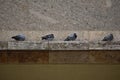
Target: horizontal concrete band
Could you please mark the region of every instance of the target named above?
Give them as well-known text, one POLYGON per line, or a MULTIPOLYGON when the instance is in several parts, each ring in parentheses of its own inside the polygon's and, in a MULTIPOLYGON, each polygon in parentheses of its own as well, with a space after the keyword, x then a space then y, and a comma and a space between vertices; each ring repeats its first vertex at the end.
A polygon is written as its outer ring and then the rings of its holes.
POLYGON ((0 30, 19 30, 17 31, 24 30, 48 30, 46 31, 55 30, 120 30, 119 24, 120 26, 120 19, 119 21, 120 16, 119 13, 120 15, 119 6, 120 8, 119 0, 46 0, 36 0, 38 1, 30 0, 11 0, 0 0, 1 5, 0 8, 0 30))
POLYGON ((119 41, 115 42, 102 42, 104 41, 100 42, 89 42, 85 41, 87 42, 75 41, 52 41, 46 42, 48 41, 38 42, 25 41, 21 42, 22 41, 18 42, 14 41, 12 42, 0 42, 0 49, 3 50, 120 50, 120 43, 119 41))
POLYGON ((31 49, 40 50, 119 50, 120 48, 120 31, 48 31, 50 32, 46 31, 0 31, 0 37, 1 35, 0 42, 0 49, 3 50, 1 49, 19 50, 23 50, 27 49, 27 50, 31 49), (22 42, 21 40, 20 42, 12 40, 11 37, 18 34, 22 34, 21 33, 25 35, 26 36, 26 40, 22 42), (41 37, 47 34, 51 34, 50 33, 54 34, 55 38, 53 41, 43 41, 42 42, 41 37), (78 36, 76 40, 74 41, 62 41, 70 34, 72 33, 77 33, 77 37, 78 36), (105 36, 109 34, 112 33, 114 37, 113 41, 109 42, 103 42, 101 41, 104 37, 105 36))

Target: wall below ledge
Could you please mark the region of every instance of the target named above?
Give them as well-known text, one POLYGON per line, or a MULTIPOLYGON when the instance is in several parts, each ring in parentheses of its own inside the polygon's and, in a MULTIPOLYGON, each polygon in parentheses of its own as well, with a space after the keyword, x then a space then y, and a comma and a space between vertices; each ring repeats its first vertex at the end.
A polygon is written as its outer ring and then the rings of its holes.
POLYGON ((118 50, 111 50, 113 51, 107 50, 69 50, 71 51, 67 50, 53 50, 55 51, 51 50, 1 50, 0 53, 0 64, 120 64, 120 51, 118 50))

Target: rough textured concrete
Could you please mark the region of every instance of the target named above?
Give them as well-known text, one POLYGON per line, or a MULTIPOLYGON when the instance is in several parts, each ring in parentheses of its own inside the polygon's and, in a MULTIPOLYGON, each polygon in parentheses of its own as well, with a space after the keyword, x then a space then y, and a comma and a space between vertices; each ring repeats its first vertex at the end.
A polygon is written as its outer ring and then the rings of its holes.
POLYGON ((0 0, 0 30, 26 30, 24 31, 33 30, 56 30, 97 30, 120 30, 120 14, 120 0, 0 0))
POLYGON ((8 42, 8 49, 11 50, 48 50, 48 43, 46 42, 33 42, 29 41, 31 42, 8 42))
POLYGON ((49 42, 48 45, 49 50, 89 50, 89 43, 87 42, 73 41, 68 42, 64 41, 57 41, 55 42, 54 40, 53 42, 49 42))
POLYGON ((4 50, 8 49, 8 42, 0 41, 0 50, 3 50, 6 49, 4 50))
POLYGON ((89 45, 89 50, 120 50, 120 41, 118 42, 90 42, 89 45))

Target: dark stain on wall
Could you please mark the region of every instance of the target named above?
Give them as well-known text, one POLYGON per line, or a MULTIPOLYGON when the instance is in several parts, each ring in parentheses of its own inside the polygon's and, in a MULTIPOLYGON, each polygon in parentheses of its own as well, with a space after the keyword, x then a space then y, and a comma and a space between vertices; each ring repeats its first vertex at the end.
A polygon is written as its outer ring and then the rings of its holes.
POLYGON ((0 63, 3 64, 5 63, 10 64, 72 64, 85 63, 89 64, 87 63, 97 64, 95 63, 106 64, 119 64, 120 62, 120 51, 118 50, 69 50, 71 51, 63 50, 56 50, 52 51, 51 49, 51 51, 39 50, 1 50, 0 53, 0 63))

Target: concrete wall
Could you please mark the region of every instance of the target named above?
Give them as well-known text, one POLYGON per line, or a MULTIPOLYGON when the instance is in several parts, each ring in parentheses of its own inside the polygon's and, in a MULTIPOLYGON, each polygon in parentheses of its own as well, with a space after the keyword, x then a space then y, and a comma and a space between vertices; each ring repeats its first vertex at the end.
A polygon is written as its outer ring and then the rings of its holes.
POLYGON ((24 31, 33 30, 56 30, 120 30, 120 14, 119 8, 120 10, 120 0, 0 0, 0 30, 26 30, 24 31))
POLYGON ((0 64, 0 80, 82 80, 119 80, 120 78, 120 65, 118 64, 114 64, 115 63, 119 63, 120 61, 119 51, 50 51, 48 56, 48 52, 48 51, 8 51, 0 51, 0 63, 4 63, 2 64, 0 64), (48 60, 49 58, 47 57, 50 56, 50 61, 48 60), (89 61, 88 59, 88 55, 86 54, 89 54, 89 61), (76 63, 82 63, 80 64, 74 64, 76 63), (65 63, 69 63, 70 64, 65 64, 65 63), (90 62, 88 65, 88 61, 90 62), (52 64, 47 64, 50 63, 52 64), (110 63, 111 63, 113 64, 109 64, 110 63), (55 64, 56 63, 58 64, 55 64), (91 63, 93 64, 90 64, 91 63))

